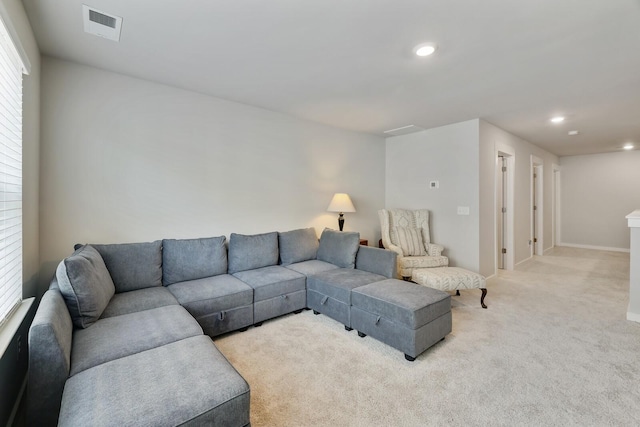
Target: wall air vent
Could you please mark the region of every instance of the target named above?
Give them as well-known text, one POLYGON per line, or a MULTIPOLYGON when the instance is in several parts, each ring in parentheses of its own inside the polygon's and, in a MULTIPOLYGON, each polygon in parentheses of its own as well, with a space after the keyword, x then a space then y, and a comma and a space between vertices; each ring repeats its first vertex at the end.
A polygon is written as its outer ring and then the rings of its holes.
POLYGON ((108 14, 83 4, 83 15, 84 31, 87 33, 111 40, 116 41, 120 40, 122 17, 108 14))
POLYGON ((408 134, 425 130, 425 129, 418 126, 412 125, 409 125, 385 131, 383 133, 388 136, 397 136, 404 135, 408 134))

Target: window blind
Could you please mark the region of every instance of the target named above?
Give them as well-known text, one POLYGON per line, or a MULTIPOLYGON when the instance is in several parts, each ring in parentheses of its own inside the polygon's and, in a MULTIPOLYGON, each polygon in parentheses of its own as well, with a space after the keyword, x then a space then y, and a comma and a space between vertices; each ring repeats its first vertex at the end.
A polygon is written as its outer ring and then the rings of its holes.
POLYGON ((22 297, 22 78, 23 64, 4 24, 0 18, 0 326, 8 318, 14 309, 18 307, 22 297))

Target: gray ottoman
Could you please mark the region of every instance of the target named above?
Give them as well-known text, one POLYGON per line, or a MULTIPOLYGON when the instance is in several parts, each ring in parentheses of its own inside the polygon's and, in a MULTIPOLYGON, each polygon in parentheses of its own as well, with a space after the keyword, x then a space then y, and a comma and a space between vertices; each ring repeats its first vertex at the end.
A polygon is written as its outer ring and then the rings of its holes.
POLYGON ((351 326, 358 331, 360 338, 368 335, 405 353, 405 358, 409 361, 414 361, 419 354, 444 338, 452 329, 452 322, 450 296, 448 293, 416 284, 395 279, 388 279, 353 289, 351 293, 351 326))

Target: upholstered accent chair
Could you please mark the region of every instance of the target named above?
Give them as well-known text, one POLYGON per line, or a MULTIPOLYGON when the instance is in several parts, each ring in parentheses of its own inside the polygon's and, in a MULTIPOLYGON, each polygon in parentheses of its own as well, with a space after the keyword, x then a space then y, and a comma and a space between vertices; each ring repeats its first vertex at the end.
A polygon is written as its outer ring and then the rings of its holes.
POLYGON ((442 255, 444 247, 431 242, 429 223, 429 211, 425 209, 417 210, 393 209, 383 209, 378 212, 381 225, 381 238, 384 248, 397 252, 398 273, 404 280, 410 280, 413 269, 448 266, 449 261, 447 257, 442 255))

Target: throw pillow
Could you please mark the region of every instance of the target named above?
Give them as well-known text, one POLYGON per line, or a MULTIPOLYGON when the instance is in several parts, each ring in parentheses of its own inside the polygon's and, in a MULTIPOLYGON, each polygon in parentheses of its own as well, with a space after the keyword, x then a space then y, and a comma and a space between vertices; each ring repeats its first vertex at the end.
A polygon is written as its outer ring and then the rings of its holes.
POLYGON ((226 236, 219 237, 175 240, 176 239, 164 239, 162 255, 163 265, 163 282, 165 286, 175 283, 180 282, 214 276, 227 273, 227 251, 225 246, 226 236))
POLYGON ((228 261, 228 271, 230 275, 240 271, 250 270, 277 264, 279 256, 278 251, 278 235, 276 231, 270 233, 251 235, 244 235, 232 233, 229 240, 228 261))
POLYGON ((157 286, 162 286, 162 242, 158 240, 153 242, 143 243, 111 244, 91 244, 100 253, 111 276, 117 293, 130 291, 157 286))
POLYGON ((299 262, 315 259, 319 245, 317 236, 314 228, 301 229, 278 233, 279 247, 280 257, 282 265, 288 265, 299 262))
POLYGON ((96 249, 89 245, 84 245, 67 258, 60 262, 56 271, 58 286, 68 308, 73 322, 76 327, 85 328, 89 326, 99 319, 115 292, 115 286, 102 258, 96 249))
POLYGON ((355 232, 342 232, 333 230, 326 228, 323 232, 320 239, 317 255, 317 259, 323 261, 336 265, 341 268, 355 268, 355 261, 359 246, 359 233, 355 232))
POLYGON ((403 256, 425 256, 427 254, 422 237, 422 228, 395 227, 392 233, 395 241, 393 243, 400 247, 403 252, 403 256))

